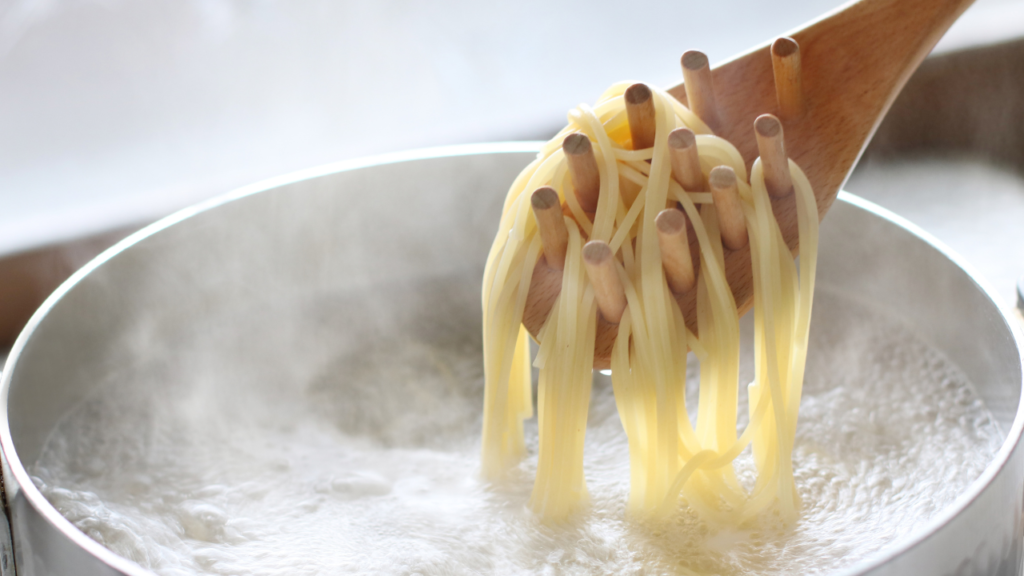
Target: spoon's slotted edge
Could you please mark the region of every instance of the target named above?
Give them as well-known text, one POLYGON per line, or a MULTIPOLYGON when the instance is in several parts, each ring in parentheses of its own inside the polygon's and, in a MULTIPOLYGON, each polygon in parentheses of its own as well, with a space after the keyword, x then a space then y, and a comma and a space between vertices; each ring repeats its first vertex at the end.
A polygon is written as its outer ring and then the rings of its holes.
MULTIPOLYGON (((788 34, 800 46, 803 115, 782 121, 787 155, 803 169, 815 191, 820 219, 825 215, 902 87, 953 22, 972 4, 974 0, 859 0, 845 5, 788 34)), ((767 113, 779 115, 769 41, 714 67, 711 72, 715 92, 717 133, 737 147, 749 168, 758 155, 753 125, 756 117, 767 113)), ((523 322, 536 337, 560 289, 561 271, 549 268, 543 258, 535 270, 523 322)), ((736 250, 725 249, 725 273, 741 316, 753 305, 753 283, 750 251, 749 246, 736 250)), ((799 251, 795 196, 771 199, 782 234, 795 257, 799 251)), ((618 327, 599 316, 593 367, 607 369, 618 327)), ((675 296, 689 328, 696 334, 696 289, 675 296)), ((685 86, 681 83, 668 91, 683 104, 687 104, 685 86)), ((695 268, 700 260, 696 235, 690 234, 690 246, 695 268)))
MULTIPOLYGON (((806 173, 818 198, 820 217, 826 213, 896 97, 914 71, 956 19, 972 4, 974 0, 860 0, 845 5, 787 35, 800 45, 804 107, 803 116, 783 121, 788 154, 806 173)), ((718 133, 737 147, 749 166, 758 155, 752 127, 755 117, 767 113, 781 115, 776 100, 769 41, 713 68, 712 72, 722 129, 718 133)), ((668 91, 683 103, 687 103, 684 85, 680 84, 668 91)))

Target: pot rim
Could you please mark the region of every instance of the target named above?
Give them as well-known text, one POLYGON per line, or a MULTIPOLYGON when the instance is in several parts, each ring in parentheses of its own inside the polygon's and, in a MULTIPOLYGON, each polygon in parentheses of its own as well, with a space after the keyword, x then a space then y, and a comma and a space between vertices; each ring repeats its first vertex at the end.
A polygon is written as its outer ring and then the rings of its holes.
MULTIPOLYGON (((12 347, 0 378, 0 443, 7 470, 14 477, 15 486, 6 485, 8 500, 21 490, 29 504, 55 528, 77 545, 112 568, 130 576, 156 576, 153 572, 99 544, 66 519, 46 498, 35 485, 17 453, 10 430, 8 411, 8 399, 12 376, 22 351, 37 327, 54 306, 84 278, 109 260, 138 242, 195 215, 244 197, 300 181, 358 169, 395 163, 446 157, 538 151, 543 141, 522 141, 433 147, 340 161, 293 172, 244 186, 183 209, 142 228, 109 248, 78 270, 56 289, 33 314, 12 347)), ((1024 380, 1022 391, 1013 422, 999 450, 980 475, 950 504, 946 506, 929 522, 849 567, 836 572, 836 576, 851 576, 869 571, 916 547, 969 506, 989 485, 1006 464, 1012 451, 1017 447, 1024 432, 1024 380)), ((895 224, 904 229, 938 251, 966 273, 996 307, 1017 348, 1023 375, 1024 371, 1024 331, 1000 301, 993 288, 963 258, 918 226, 882 207, 849 193, 840 191, 838 199, 895 224)))
MULTIPOLYGON (((886 563, 920 545, 931 535, 950 522, 976 500, 1006 465, 1012 453, 1020 443, 1024 427, 1024 377, 1022 377, 1020 397, 1014 419, 1000 448, 979 476, 951 503, 946 506, 927 523, 904 536, 895 539, 882 549, 855 563, 848 568, 837 571, 834 576, 853 576, 865 573, 886 563)), ((983 277, 961 256, 928 232, 906 219, 874 203, 842 190, 838 198, 892 222, 903 228, 949 259, 967 275, 996 307, 1017 348, 1021 374, 1024 375, 1024 328, 1011 314, 987 279, 983 277)))
POLYGON ((5 482, 8 503, 20 490, 31 506, 55 528, 77 545, 111 567, 129 576, 157 576, 153 572, 126 558, 120 556, 88 536, 67 519, 50 503, 33 482, 23 462, 18 457, 11 433, 8 410, 8 401, 12 375, 22 352, 37 327, 56 304, 84 278, 111 259, 140 241, 193 216, 238 199, 289 184, 330 174, 395 163, 446 157, 501 153, 538 152, 543 141, 521 141, 432 147, 339 161, 296 171, 250 184, 182 209, 136 231, 102 252, 63 282, 36 310, 18 336, 9 353, 0 378, 0 449, 8 471, 15 480, 14 487, 5 482))

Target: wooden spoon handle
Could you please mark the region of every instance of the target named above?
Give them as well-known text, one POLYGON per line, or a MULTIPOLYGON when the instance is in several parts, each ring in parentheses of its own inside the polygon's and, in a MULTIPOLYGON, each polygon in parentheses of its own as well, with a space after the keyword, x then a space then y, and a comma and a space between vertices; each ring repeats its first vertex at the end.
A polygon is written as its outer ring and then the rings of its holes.
MULTIPOLYGON (((737 146, 749 167, 758 155, 757 146, 749 127, 760 114, 771 113, 781 117, 786 131, 787 154, 803 168, 816 193, 820 217, 826 213, 890 106, 910 76, 954 21, 972 4, 974 0, 861 0, 845 6, 786 35, 799 45, 803 114, 787 119, 777 102, 770 42, 766 43, 717 66, 712 73, 721 128, 716 132, 737 146)), ((685 105, 686 89, 680 84, 668 91, 685 105)))
MULTIPOLYGON (((795 257, 798 232, 794 195, 789 192, 786 156, 802 167, 815 193, 820 219, 827 212, 890 106, 914 70, 973 0, 861 0, 845 6, 787 35, 773 55, 770 43, 763 44, 711 70, 691 52, 683 63, 685 77, 701 85, 688 87, 702 118, 739 150, 749 169, 759 155, 758 136, 761 142, 766 174, 776 177, 771 201, 782 235, 795 257), (755 138, 755 121, 762 116, 762 126, 755 138)), ((561 272, 542 259, 534 270, 523 323, 536 336, 560 290, 561 272)), ((737 232, 736 249, 725 248, 725 274, 741 315, 752 306, 753 284, 749 246, 740 242, 737 232)), ((599 318, 594 364, 596 368, 608 368, 617 326, 599 318)), ((688 326, 696 333, 694 290, 675 294, 688 326)), ((686 105, 687 86, 679 85, 668 92, 686 105)), ((695 236, 688 239, 695 266, 699 263, 695 236)), ((634 132, 633 139, 643 144, 646 136, 634 132)))

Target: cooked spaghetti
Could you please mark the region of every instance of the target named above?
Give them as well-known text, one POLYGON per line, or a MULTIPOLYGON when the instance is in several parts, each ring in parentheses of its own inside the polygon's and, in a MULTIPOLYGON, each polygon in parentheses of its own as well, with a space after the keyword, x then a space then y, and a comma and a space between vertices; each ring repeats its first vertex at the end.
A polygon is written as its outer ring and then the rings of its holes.
POLYGON ((781 518, 792 521, 801 507, 794 485, 791 458, 803 379, 818 242, 818 211, 810 184, 798 166, 789 164, 796 197, 801 262, 798 270, 773 214, 760 161, 754 162, 749 178, 741 155, 730 143, 714 135, 698 117, 668 94, 654 89, 655 127, 654 147, 633 150, 623 95, 628 83, 612 86, 593 108, 582 105, 569 113, 569 125, 543 147, 537 159, 520 174, 507 195, 499 228, 486 265, 482 297, 486 388, 482 446, 482 474, 489 479, 499 478, 525 455, 522 422, 532 416, 529 335, 522 322, 533 272, 542 254, 537 222, 530 208, 530 193, 542 186, 554 187, 570 215, 565 217, 569 237, 560 292, 537 338, 539 451, 531 508, 548 521, 561 521, 588 499, 583 470, 583 450, 594 357, 598 307, 581 258, 582 245, 589 240, 602 240, 611 247, 627 303, 611 354, 612 381, 619 415, 629 441, 631 472, 629 509, 640 516, 661 515, 676 509, 682 496, 706 521, 738 525, 777 503, 781 518), (736 172, 753 265, 756 381, 749 385, 749 424, 741 435, 737 430, 740 337, 738 308, 726 279, 721 234, 711 193, 685 189, 672 177, 667 134, 682 126, 694 131, 703 174, 723 164, 736 172), (700 258, 697 282, 696 334, 688 330, 681 311, 666 282, 655 223, 656 214, 679 203, 698 238, 700 258), (561 141, 572 132, 584 133, 592 143, 601 180, 596 209, 591 219, 575 196, 561 141), (685 385, 688 349, 700 361, 700 388, 696 422, 691 422, 686 407, 685 385), (749 492, 737 480, 731 463, 751 443, 759 478, 749 492), (640 187, 638 195, 620 193, 620 180, 640 187))

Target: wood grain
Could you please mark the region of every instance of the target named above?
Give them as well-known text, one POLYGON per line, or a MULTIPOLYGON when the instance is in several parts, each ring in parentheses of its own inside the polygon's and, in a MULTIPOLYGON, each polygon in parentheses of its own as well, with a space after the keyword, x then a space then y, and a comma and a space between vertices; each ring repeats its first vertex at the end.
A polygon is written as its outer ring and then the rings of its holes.
POLYGON ((721 121, 716 102, 714 82, 707 56, 703 53, 695 50, 691 50, 684 53, 680 60, 685 84, 684 87, 691 110, 716 132, 720 127, 721 121))
POLYGON ((626 91, 624 97, 631 136, 633 149, 638 150, 652 147, 654 143, 655 131, 655 110, 653 98, 650 88, 643 83, 632 84, 626 91))
POLYGON ((794 120, 802 114, 803 103, 800 52, 798 43, 791 38, 783 37, 775 40, 771 46, 771 50, 777 102, 780 118, 794 120))
MULTIPOLYGON (((783 119, 787 154, 804 170, 815 192, 820 219, 826 214, 884 116, 906 81, 949 27, 974 0, 860 0, 784 35, 799 43, 803 108, 802 114, 794 119, 783 119)), ((779 114, 770 44, 766 43, 711 69, 717 120, 716 133, 735 145, 749 168, 758 155, 753 123, 762 113, 779 114)), ((536 336, 557 294, 559 272, 541 264, 535 271, 523 324, 536 336)), ((753 287, 749 246, 739 250, 725 249, 727 279, 742 315, 752 307, 753 287)), ((795 257, 798 253, 795 195, 771 199, 783 236, 795 257)), ((595 355, 595 368, 607 368, 617 326, 599 323, 595 355)), ((690 291, 676 297, 689 327, 696 333, 696 291, 690 291)), ((682 84, 668 90, 671 95, 687 105, 687 88, 682 84)), ((696 239, 690 235, 691 253, 697 254, 696 239)))
POLYGON ((670 208, 659 213, 655 220, 657 229, 662 261, 669 287, 675 294, 682 294, 692 289, 695 283, 695 275, 687 235, 687 219, 683 212, 674 208, 670 208))
POLYGON ((600 183, 599 173, 591 142, 586 135, 577 132, 569 135, 563 141, 563 148, 570 170, 571 177, 576 195, 582 209, 586 212, 594 212, 597 206, 600 183))
POLYGON ((715 167, 711 170, 708 178, 709 186, 718 217, 723 245, 733 250, 739 250, 746 247, 749 239, 737 184, 737 178, 734 171, 731 167, 723 165, 715 167))
POLYGON ((547 185, 536 190, 531 197, 532 208, 536 218, 544 254, 548 265, 563 271, 568 241, 568 232, 563 217, 563 213, 558 194, 554 189, 547 185))
POLYGON ((694 133, 687 128, 678 128, 670 133, 668 139, 668 146, 673 176, 684 190, 692 192, 706 189, 704 176, 701 170, 698 150, 694 133))
POLYGON ((782 125, 778 118, 770 114, 763 114, 756 119, 754 123, 755 136, 764 176, 765 185, 769 194, 774 198, 781 198, 793 193, 793 186, 790 174, 782 125))
POLYGON ((587 242, 583 248, 582 253, 584 265, 594 291, 600 312, 607 321, 615 324, 619 323, 627 304, 624 288, 615 267, 614 254, 608 244, 599 240, 587 242))

